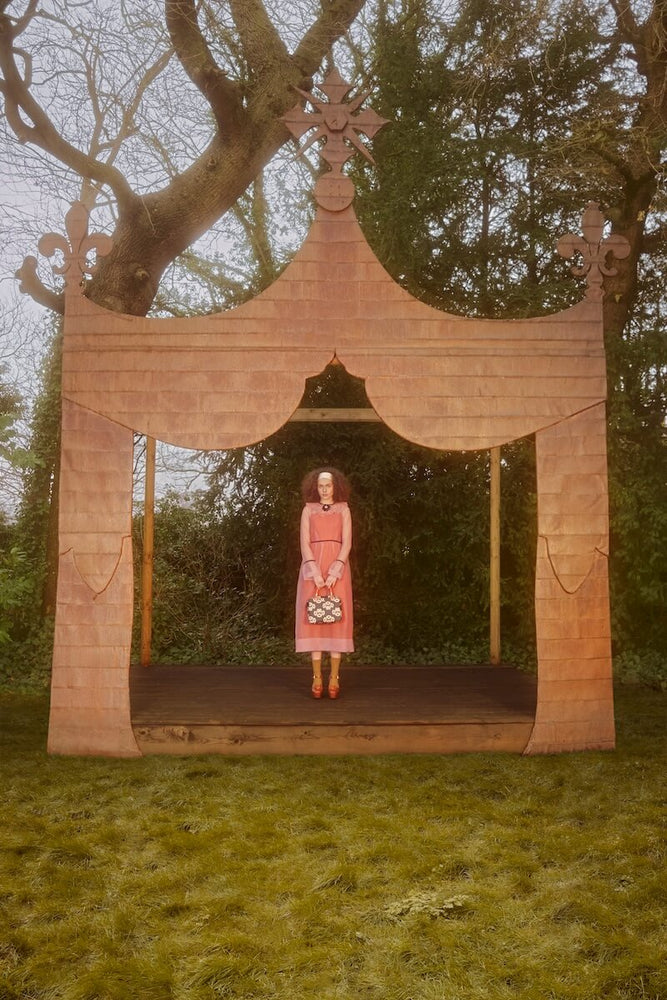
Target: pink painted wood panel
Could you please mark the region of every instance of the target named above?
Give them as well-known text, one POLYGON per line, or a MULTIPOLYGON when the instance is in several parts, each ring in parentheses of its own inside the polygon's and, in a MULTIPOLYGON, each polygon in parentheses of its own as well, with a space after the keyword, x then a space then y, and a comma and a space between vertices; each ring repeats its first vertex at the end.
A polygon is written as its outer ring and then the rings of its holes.
POLYGON ((536 435, 538 503, 538 540, 535 601, 538 662, 538 699, 535 725, 526 753, 539 753, 579 749, 610 749, 615 742, 613 708, 611 644, 608 586, 608 545, 607 480, 598 460, 605 452, 605 406, 601 403, 536 435), (553 493, 554 483, 567 484, 568 488, 553 493))
POLYGON ((448 315, 423 304, 398 287, 372 253, 350 207, 336 214, 320 208, 305 244, 276 283, 250 302, 228 312, 185 319, 146 319, 109 313, 80 296, 72 304, 64 355, 63 388, 64 396, 131 428, 178 445, 196 448, 227 448, 259 441, 283 425, 298 406, 305 378, 317 375, 335 355, 353 375, 365 378, 369 398, 382 419, 401 436, 430 447, 463 450, 487 448, 530 434, 606 398, 605 363, 600 327, 600 303, 587 300, 556 316, 518 321, 477 320, 448 315))
POLYGON ((131 544, 131 515, 133 432, 65 399, 63 403, 59 547, 59 564, 48 748, 51 753, 92 755, 135 756, 140 754, 131 728, 129 696, 129 673, 133 602, 133 574, 131 544))
POLYGON ((392 280, 369 248, 350 206, 333 212, 320 207, 306 243, 276 283, 251 301, 229 312, 185 319, 150 319, 110 313, 86 299, 74 277, 68 284, 63 360, 64 416, 61 498, 61 562, 49 747, 53 752, 138 754, 130 729, 127 684, 133 599, 130 534, 132 432, 138 431, 181 446, 203 449, 237 447, 263 439, 284 424, 298 406, 306 378, 317 374, 335 357, 364 382, 371 402, 386 424, 406 439, 438 449, 472 450, 499 445, 535 432, 537 441, 539 513, 535 600, 539 659, 538 711, 528 753, 614 745, 607 569, 608 531, 604 402, 606 390, 601 301, 594 295, 560 314, 522 321, 480 320, 444 314, 416 300, 392 280))

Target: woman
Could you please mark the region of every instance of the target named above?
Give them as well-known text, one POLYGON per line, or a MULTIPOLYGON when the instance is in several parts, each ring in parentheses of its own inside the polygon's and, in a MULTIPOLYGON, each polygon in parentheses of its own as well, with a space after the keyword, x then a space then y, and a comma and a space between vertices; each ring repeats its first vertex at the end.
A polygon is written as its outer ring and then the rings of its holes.
POLYGON ((303 508, 300 527, 300 540, 302 559, 297 586, 295 635, 297 652, 310 652, 313 672, 312 696, 321 699, 323 689, 322 672, 322 652, 329 652, 331 664, 328 692, 330 698, 337 698, 340 690, 339 670, 342 652, 353 652, 353 613, 351 575, 348 561, 352 540, 352 523, 348 505, 349 485, 342 473, 333 468, 320 468, 308 474, 302 484, 303 508), (341 621, 328 624, 308 624, 305 604, 321 588, 332 588, 341 600, 343 613, 341 621))

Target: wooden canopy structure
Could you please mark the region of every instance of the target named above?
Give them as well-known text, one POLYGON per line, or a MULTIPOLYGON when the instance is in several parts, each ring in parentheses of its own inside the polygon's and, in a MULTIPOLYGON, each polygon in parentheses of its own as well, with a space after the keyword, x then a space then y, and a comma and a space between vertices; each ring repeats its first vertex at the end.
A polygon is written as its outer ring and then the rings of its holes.
POLYGON ((537 453, 538 533, 535 592, 538 663, 537 709, 526 753, 614 747, 608 590, 608 515, 605 410, 606 383, 601 300, 607 256, 627 252, 620 238, 602 239, 602 217, 593 204, 585 211, 583 237, 565 236, 558 248, 566 256, 582 252, 589 288, 585 300, 558 314, 527 320, 479 320, 445 314, 418 301, 396 284, 373 254, 354 216, 352 183, 340 170, 362 130, 371 136, 383 123, 374 113, 344 102, 349 88, 334 71, 321 88, 329 102, 304 95, 316 109, 312 115, 298 105, 285 120, 296 136, 315 126, 326 142, 322 155, 332 167, 316 185, 317 215, 304 245, 277 281, 254 299, 231 311, 183 319, 142 318, 110 312, 85 297, 87 254, 109 252, 109 238, 88 234, 86 209, 75 203, 66 218, 68 240, 50 234, 39 243, 42 253, 63 252, 66 299, 63 358, 59 573, 48 748, 53 753, 128 756, 140 754, 131 723, 128 687, 133 600, 131 525, 133 434, 138 432, 190 449, 224 449, 254 443, 278 430, 299 406, 305 379, 318 374, 334 357, 364 382, 371 404, 388 427, 408 440, 440 450, 488 449, 534 433, 537 453))

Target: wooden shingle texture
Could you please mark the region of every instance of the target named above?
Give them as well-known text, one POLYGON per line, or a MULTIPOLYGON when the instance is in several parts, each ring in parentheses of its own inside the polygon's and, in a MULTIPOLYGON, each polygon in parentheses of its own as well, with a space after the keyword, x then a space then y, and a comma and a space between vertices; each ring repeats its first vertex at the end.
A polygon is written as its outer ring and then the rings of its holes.
POLYGON ((368 246, 351 207, 335 212, 321 207, 303 247, 279 279, 255 299, 231 311, 186 319, 141 318, 109 312, 89 301, 74 283, 68 290, 63 359, 63 425, 60 541, 61 553, 49 747, 55 752, 138 754, 132 734, 127 695, 133 596, 130 538, 132 435, 136 431, 186 448, 211 449, 237 447, 261 440, 285 424, 299 404, 306 378, 316 375, 335 357, 364 382, 372 405, 390 428, 408 440, 437 449, 474 450, 500 445, 527 435, 536 434, 539 497, 536 602, 539 668, 537 716, 527 753, 614 746, 607 571, 607 496, 604 404, 606 385, 600 302, 589 298, 557 315, 518 321, 476 320, 445 314, 414 299, 392 280, 368 246))

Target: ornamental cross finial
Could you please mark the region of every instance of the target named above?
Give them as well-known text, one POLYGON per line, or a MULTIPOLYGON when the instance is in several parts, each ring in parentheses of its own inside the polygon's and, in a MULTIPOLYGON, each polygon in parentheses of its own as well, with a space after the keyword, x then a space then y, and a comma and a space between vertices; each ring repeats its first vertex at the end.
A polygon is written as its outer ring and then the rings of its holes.
MULTIPOLYGON (((82 202, 78 201, 73 203, 65 218, 67 238, 58 233, 48 233, 42 236, 38 244, 39 253, 52 258, 57 251, 62 252, 64 260, 61 266, 52 264, 53 273, 65 276, 65 293, 77 294, 82 290, 85 275, 94 275, 97 265, 89 262, 88 256, 94 249, 98 258, 109 253, 113 245, 110 237, 100 233, 88 234, 88 211, 82 202)), ((31 284, 36 278, 36 261, 34 257, 27 257, 22 268, 16 275, 22 279, 22 290, 29 290, 31 284)))
POLYGON ((581 266, 571 268, 572 273, 578 277, 587 276, 587 290, 586 297, 594 301, 600 301, 603 296, 603 276, 610 276, 617 273, 615 268, 607 265, 607 259, 610 255, 618 260, 626 258, 630 251, 630 245, 626 238, 615 233, 603 239, 604 217, 597 203, 590 201, 585 209, 582 220, 583 237, 572 234, 566 235, 559 240, 557 246, 558 253, 567 259, 572 258, 575 252, 581 253, 583 261, 581 266))
POLYGON ((329 98, 327 102, 318 99, 308 92, 295 88, 314 108, 314 112, 308 112, 298 103, 282 118, 290 132, 298 139, 314 127, 318 128, 303 147, 302 152, 319 139, 324 138, 325 142, 320 154, 331 167, 330 171, 318 179, 315 188, 315 196, 318 204, 330 211, 341 211, 352 203, 354 195, 354 186, 351 180, 343 175, 342 166, 354 153, 353 146, 374 164, 371 154, 359 138, 358 133, 363 133, 371 139, 387 121, 370 109, 356 112, 371 91, 366 91, 346 103, 345 99, 351 88, 334 68, 318 88, 329 98))

